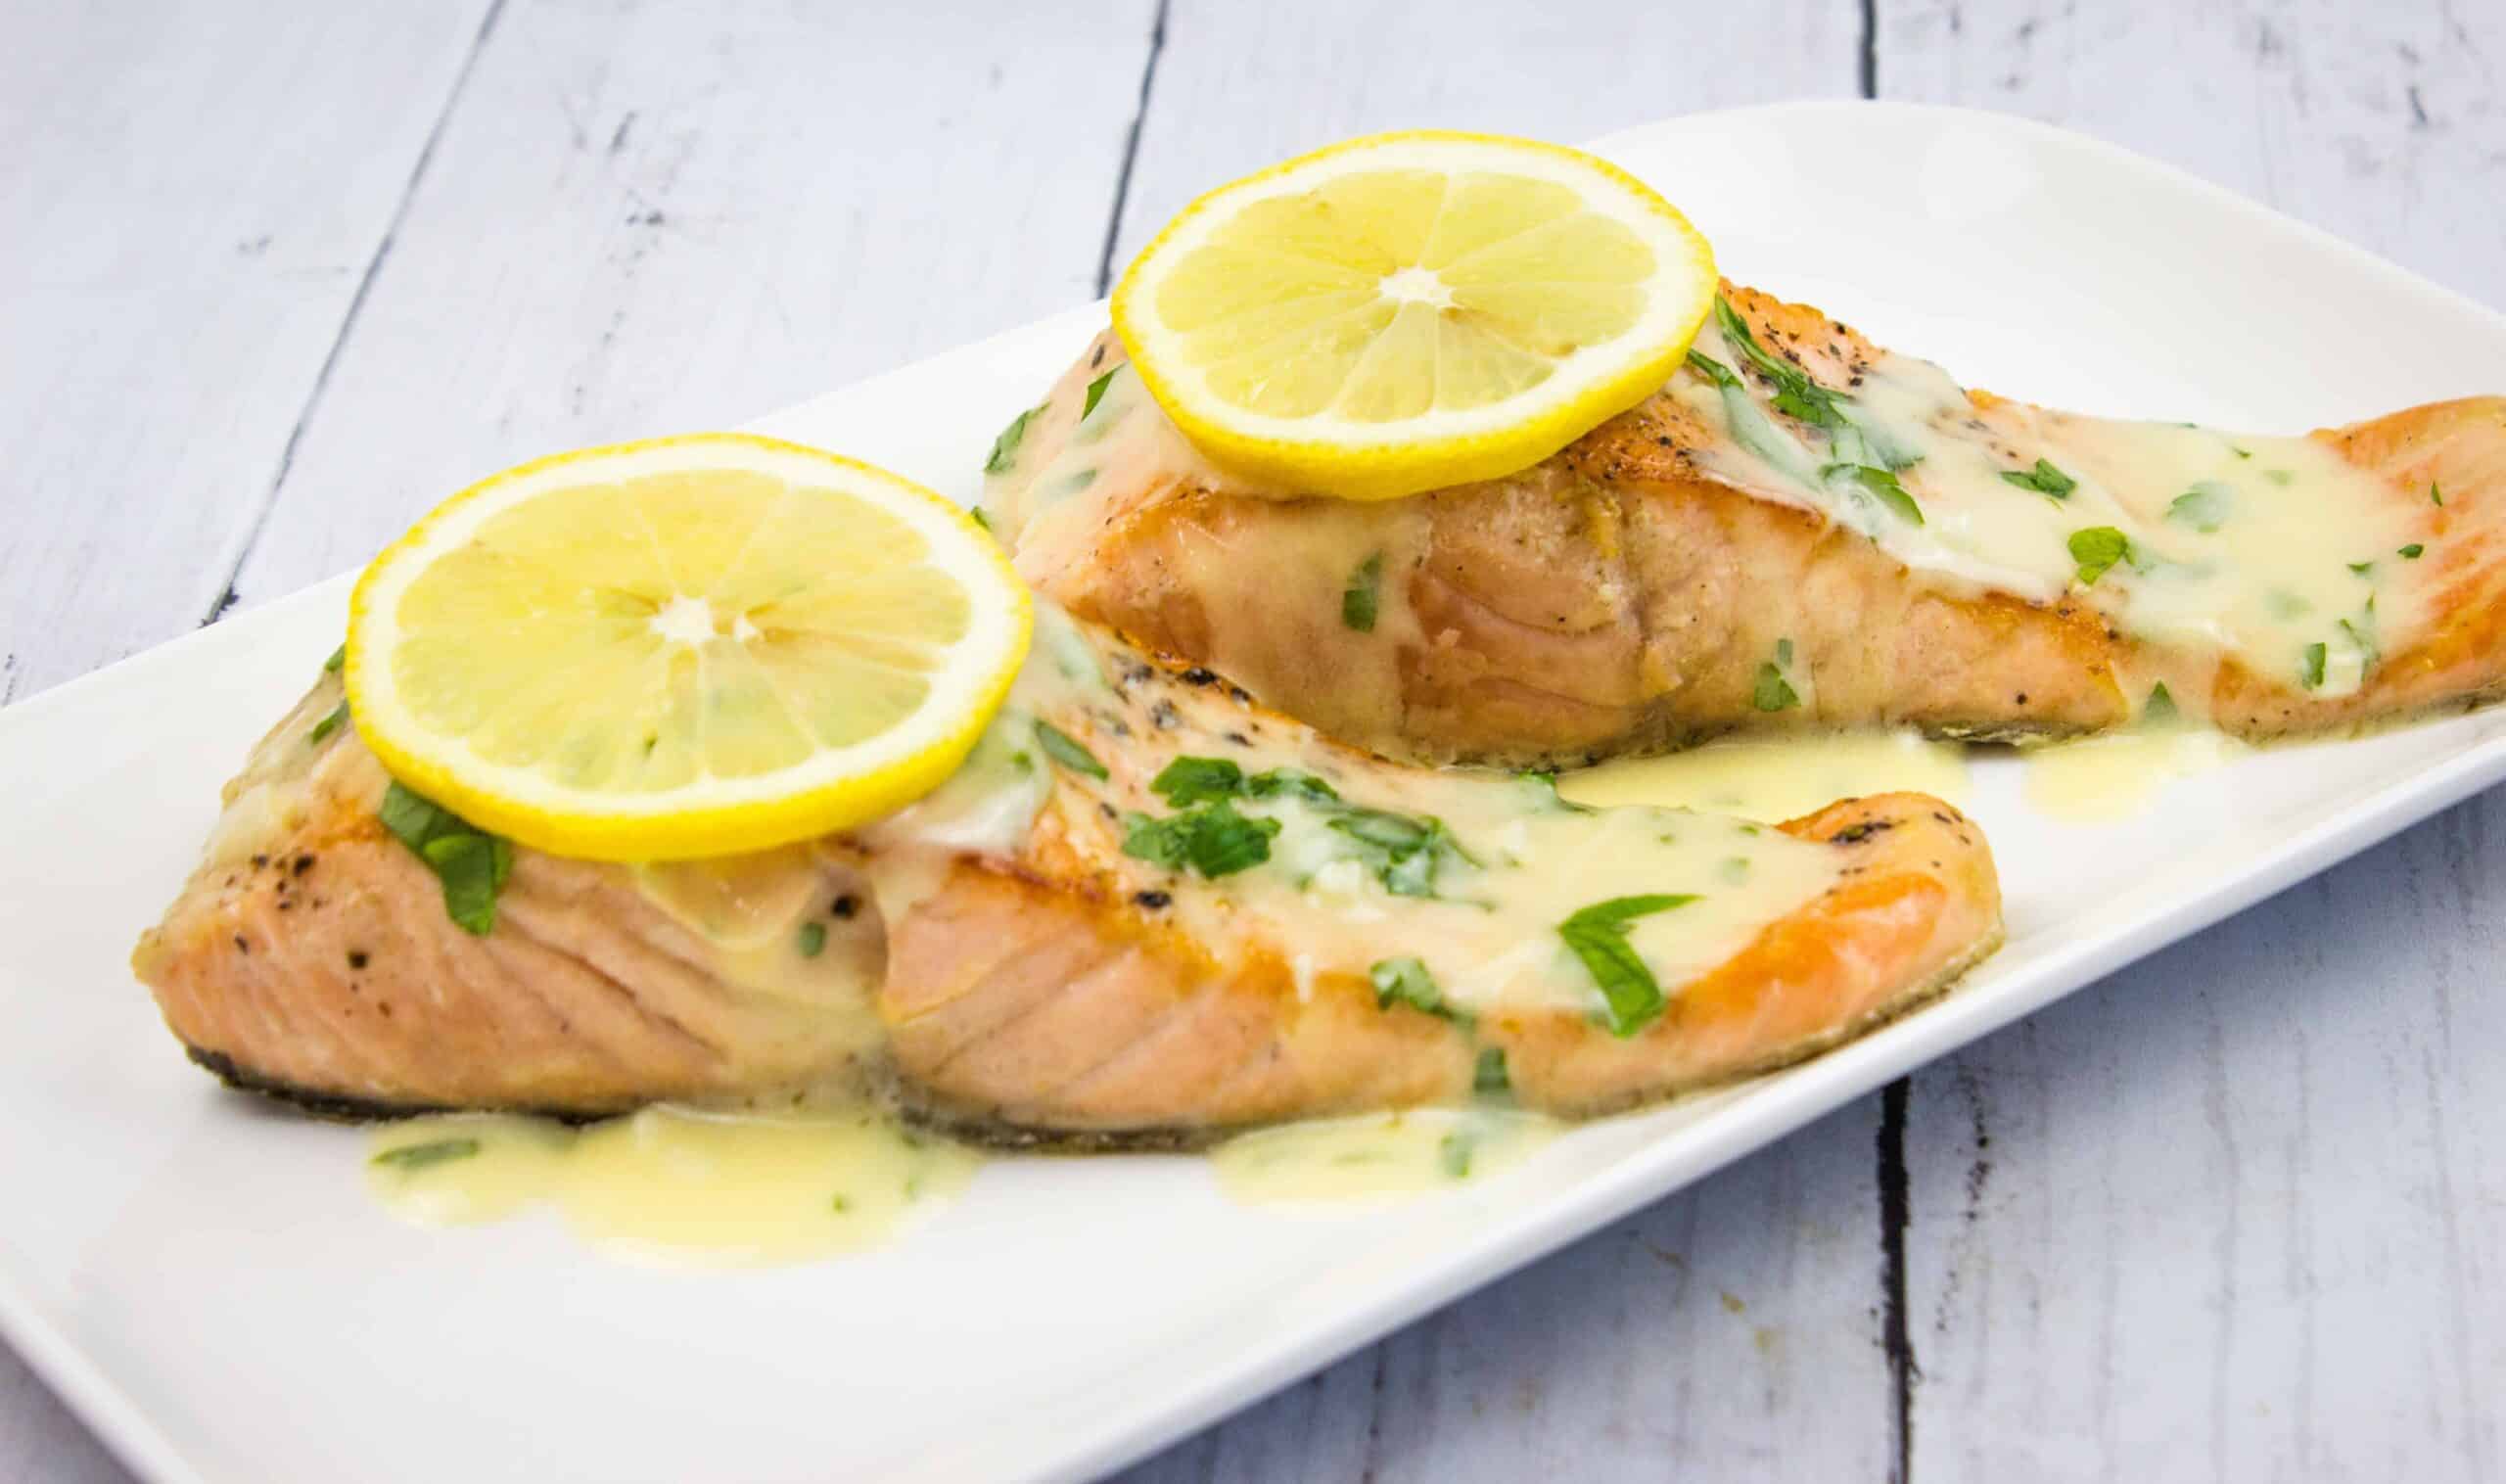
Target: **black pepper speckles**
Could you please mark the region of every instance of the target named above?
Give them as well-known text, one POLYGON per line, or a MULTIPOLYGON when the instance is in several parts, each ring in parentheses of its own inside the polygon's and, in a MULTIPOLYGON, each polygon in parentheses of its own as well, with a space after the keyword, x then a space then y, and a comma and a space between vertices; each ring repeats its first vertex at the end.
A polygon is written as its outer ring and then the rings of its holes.
POLYGON ((1172 729, 1180 725, 1180 715, 1171 701, 1161 699, 1155 703, 1150 712, 1150 718, 1154 725, 1161 730, 1172 729))
POLYGON ((365 951, 352 949, 347 951, 347 965, 352 970, 363 970, 369 963, 369 955, 365 951))
POLYGON ((1183 682, 1197 687, 1203 687, 1216 683, 1218 677, 1214 672, 1202 667, 1193 667, 1183 672, 1180 677, 1183 682))
POLYGON ((1165 891, 1152 889, 1137 893, 1134 898, 1135 903, 1141 907, 1152 910, 1161 909, 1171 905, 1173 899, 1171 894, 1165 891))
POLYGON ((830 915, 839 920, 852 920, 859 910, 859 900, 851 894, 838 895, 829 907, 830 915))

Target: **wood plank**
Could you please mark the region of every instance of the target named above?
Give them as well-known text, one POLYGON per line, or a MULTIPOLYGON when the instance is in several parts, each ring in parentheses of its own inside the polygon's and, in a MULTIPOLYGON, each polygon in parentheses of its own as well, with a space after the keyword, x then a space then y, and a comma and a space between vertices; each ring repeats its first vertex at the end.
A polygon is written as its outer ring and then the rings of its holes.
POLYGON ((444 494, 499 467, 562 447, 735 424, 850 381, 1023 322, 1090 297, 1149 39, 1149 0, 1061 10, 933 0, 898 7, 648 7, 612 0, 511 0, 318 407, 239 586, 250 603, 356 565, 444 494))
MULTIPOLYGON (((195 2, 103 7, 12 4, 0 23, 0 466, 10 470, 7 537, 0 540, 0 705, 184 631, 212 610, 266 500, 293 431, 477 40, 488 0, 417 7, 364 0, 291 14, 195 2)), ((125 1473, 11 1352, 0 1350, 0 1478, 110 1482, 125 1473)))
POLYGON ((9 469, 10 536, 0 543, 0 703, 182 632, 212 610, 268 496, 289 441, 479 33, 487 0, 417 6, 359 0, 294 13, 169 1, 110 6, 10 5, 0 27, 0 466, 9 469))
MULTIPOLYGON (((1742 1477, 1775 1464, 1801 1478, 1880 1478, 1890 1458, 1890 1386, 1879 1340, 1875 1098, 1393 1337, 1136 1468, 1133 1481, 1335 1479, 1475 1481, 1649 1476, 1673 1460, 1694 1478, 1742 1477)), ((1173 0, 1110 265, 1117 270, 1174 211, 1203 190, 1290 154, 1361 132, 1428 125, 1515 132, 1572 142, 1677 113, 1793 96, 1855 93, 1861 22, 1853 0, 1788 0, 1746 7, 1626 7, 1590 0, 1544 6, 1364 3, 1303 8, 1173 0)))
MULTIPOLYGON (((2506 1458, 2495 1400, 2506 1367, 2506 1238, 2489 1215, 2506 1208, 2506 1112, 2486 1075, 2506 1054, 2506 1008, 2493 993, 2506 886, 2506 807, 2493 795, 2468 804, 1916 1078, 1910 1112, 1909 1307, 1920 1375, 1911 1415, 1915 1477, 2488 1478, 2506 1458)), ((2497 7, 1990 4, 1882 1, 1877 71, 1882 96, 2009 108, 2088 129, 2247 192, 2493 303, 2506 302, 2506 254, 2493 208, 2506 184, 2497 107, 2506 17, 2497 7)))
POLYGON ((1571 143, 1680 114, 1795 98, 1856 95, 1862 20, 1856 0, 1765 0, 1747 5, 1633 7, 1597 0, 1529 5, 1422 3, 1418 0, 1361 0, 1325 7, 1234 5, 1222 0, 1173 0, 1112 263, 1117 271, 1173 213, 1204 190, 1285 158, 1352 135, 1398 128, 1446 127, 1522 134, 1571 143))

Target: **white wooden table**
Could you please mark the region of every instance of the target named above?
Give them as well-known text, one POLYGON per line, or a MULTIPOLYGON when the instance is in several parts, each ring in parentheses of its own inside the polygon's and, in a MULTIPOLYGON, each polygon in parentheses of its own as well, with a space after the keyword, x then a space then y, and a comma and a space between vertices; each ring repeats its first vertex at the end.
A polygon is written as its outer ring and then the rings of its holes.
MULTIPOLYGON (((2496 304, 2506 301, 2506 15, 2494 0, 1730 0, 1628 5, 1490 0, 1102 0, 1064 7, 943 0, 875 7, 565 0, 0 0, 0 700, 26 694, 356 563, 441 494, 491 468, 560 446, 727 423, 1089 298, 1169 213, 1204 186, 1338 136, 1398 125, 1450 124, 1575 140, 1675 113, 1800 96, 1884 96, 2009 109, 2087 130, 2184 165, 2496 304)), ((1138 1467, 1137 1481, 1609 1479, 2495 1478, 2506 1465, 2506 808, 2478 799, 1409 1329, 1138 1467)), ((0 1350, 0 1480, 122 1480, 120 1468, 15 1360, 0 1350)))

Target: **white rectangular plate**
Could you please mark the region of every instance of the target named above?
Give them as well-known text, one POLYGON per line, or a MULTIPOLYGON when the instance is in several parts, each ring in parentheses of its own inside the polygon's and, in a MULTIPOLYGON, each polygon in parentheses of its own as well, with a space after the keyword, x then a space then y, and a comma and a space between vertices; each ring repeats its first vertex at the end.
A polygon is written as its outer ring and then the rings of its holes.
MULTIPOLYGON (((1845 1049, 1740 1089, 1579 1130, 1501 1178, 1411 1204, 1312 1214, 1230 1206, 1195 1160, 1003 1161, 907 1240, 857 1259, 737 1275, 646 1271, 591 1257, 546 1221, 448 1233, 396 1226, 361 1195, 361 1138, 220 1092, 184 1061, 124 966, 129 945, 177 888, 210 823, 218 786, 341 634, 345 579, 249 613, 1 713, 0 1017, 0 1317, 12 1340, 140 1472, 162 1481, 1071 1479, 1128 1461, 1837 1106, 2506 776, 2506 712, 2452 719, 2357 742, 2268 752, 2174 786, 2158 807, 2098 827, 2059 826, 2028 810, 2013 764, 1979 764, 1972 801, 2006 872, 2010 943, 1952 997, 1845 1049)), ((1691 210, 1735 277, 1817 303, 1981 387, 2086 409, 2287 431, 2499 387, 2506 320, 2306 228, 2123 152, 2040 126, 1957 111, 1822 104, 1713 115, 1639 129, 1600 146, 1691 210)), ((760 426, 877 461, 963 496, 997 426, 1037 395, 1102 319, 1090 307, 832 394, 760 426)))

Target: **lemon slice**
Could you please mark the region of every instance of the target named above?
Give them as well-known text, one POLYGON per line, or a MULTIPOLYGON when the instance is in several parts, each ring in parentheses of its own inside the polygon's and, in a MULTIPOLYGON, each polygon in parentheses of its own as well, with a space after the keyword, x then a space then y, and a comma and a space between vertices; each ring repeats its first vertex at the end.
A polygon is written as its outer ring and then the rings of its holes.
POLYGON ((971 519, 937 494, 881 470, 815 449, 746 435, 704 435, 581 450, 524 465, 454 494, 368 566, 352 596, 345 678, 358 731, 396 778, 483 827, 551 854, 597 859, 687 858, 765 849, 859 824, 927 793, 959 764, 999 703, 1030 642, 1032 603, 998 548, 971 519))
POLYGON ((1299 490, 1384 499, 1522 470, 1645 398, 1670 378, 1710 307, 1718 281, 1709 245, 1675 208, 1628 173, 1581 152, 1531 141, 1462 133, 1412 132, 1364 137, 1289 161, 1195 200, 1133 261, 1112 298, 1112 323, 1153 397, 1197 445, 1219 461, 1299 490))

